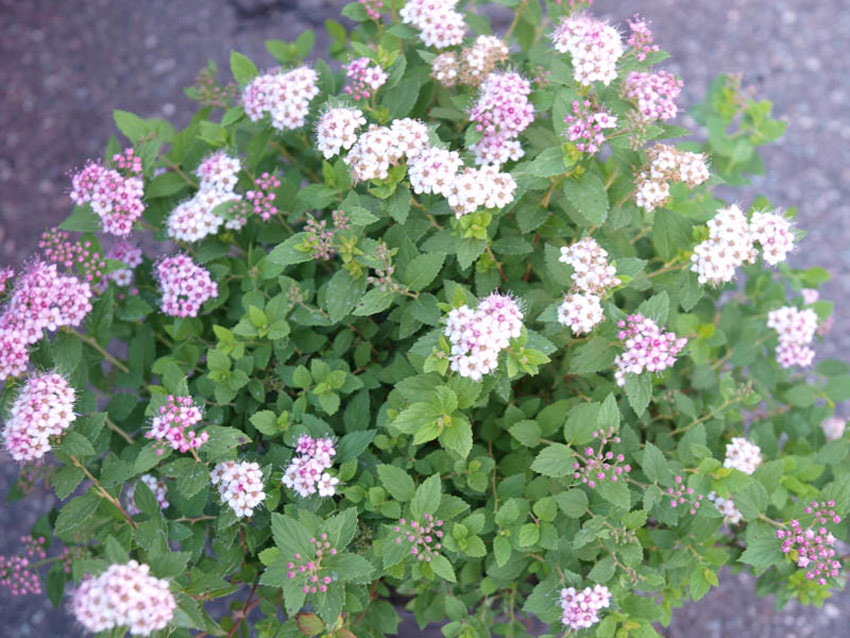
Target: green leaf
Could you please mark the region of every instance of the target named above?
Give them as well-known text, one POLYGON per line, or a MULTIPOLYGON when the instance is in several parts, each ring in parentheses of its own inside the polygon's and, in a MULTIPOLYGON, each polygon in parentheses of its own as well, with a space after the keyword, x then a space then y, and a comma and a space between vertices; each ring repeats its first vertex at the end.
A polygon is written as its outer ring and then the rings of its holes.
POLYGON ((113 118, 117 127, 130 141, 134 143, 148 134, 150 128, 146 122, 137 115, 127 111, 117 109, 113 111, 113 118))
POLYGON ((597 485, 595 489, 603 498, 618 507, 625 509, 629 509, 630 505, 630 493, 628 487, 623 479, 616 482, 608 480, 601 480, 597 485))
POLYGON ((537 544, 540 539, 540 529, 535 523, 525 523, 520 529, 518 540, 518 545, 521 547, 528 547, 537 544))
POLYGON ((508 561, 512 552, 511 542, 505 536, 497 536, 493 541, 493 551, 496 562, 501 567, 505 565, 508 561))
POLYGON ((77 497, 68 502, 61 510, 54 525, 54 533, 59 537, 65 537, 72 536, 71 532, 73 532, 84 525, 97 509, 101 501, 99 497, 91 492, 82 496, 77 497))
POLYGON ((82 232, 97 232, 101 230, 101 220, 91 209, 89 205, 75 207, 73 213, 62 222, 58 227, 63 230, 82 232))
POLYGON ((613 577, 616 570, 613 557, 609 556, 605 556, 604 558, 596 562, 594 566, 589 573, 588 577, 591 581, 602 584, 608 582, 613 577))
POLYGON ((652 395, 652 384, 651 373, 646 372, 642 374, 626 373, 625 390, 629 403, 636 414, 639 416, 645 411, 650 402, 652 395))
POLYGON ((535 447, 540 443, 541 429, 537 421, 525 419, 516 423, 509 428, 510 434, 525 447, 535 447))
POLYGON ((568 201, 590 225, 600 225, 605 221, 609 205, 608 195, 604 185, 599 177, 592 173, 587 172, 576 179, 569 179, 564 183, 563 191, 568 201))
POLYGON ((669 262, 680 250, 690 247, 693 243, 691 236, 691 224, 678 214, 665 208, 653 211, 652 243, 662 259, 669 262))
POLYGON ((413 479, 402 469, 394 465, 380 464, 377 468, 377 472, 381 483, 392 498, 402 503, 409 501, 413 498, 416 489, 413 479))
POLYGON ((580 518, 585 514, 588 503, 588 499, 584 491, 578 488, 576 488, 554 495, 555 500, 563 512, 570 518, 580 518))
POLYGON ((360 298, 360 300, 356 303, 352 314, 356 316, 370 316, 386 310, 392 303, 397 293, 381 291, 377 288, 373 288, 360 298))
POLYGON ((646 442, 641 463, 641 468, 649 481, 654 482, 665 479, 669 473, 667 462, 665 457, 659 448, 650 442, 646 442))
POLYGON ((641 303, 636 312, 654 320, 659 326, 663 327, 666 323, 668 317, 670 305, 669 296, 666 290, 653 296, 641 303))
POLYGON ((414 518, 418 520, 422 518, 425 513, 434 515, 439 507, 441 499, 442 484, 439 474, 434 474, 423 482, 416 490, 411 502, 411 512, 414 518))
POLYGON ((254 427, 263 434, 269 436, 273 436, 279 433, 280 429, 277 423, 277 417, 275 413, 269 410, 262 410, 252 415, 249 420, 254 427))
POLYGON ((457 582, 456 576, 453 568, 450 562, 442 554, 437 554, 432 557, 431 561, 429 564, 434 573, 447 581, 453 583, 457 582))
POLYGON ((572 357, 570 361, 570 372, 578 374, 587 374, 603 370, 608 369, 612 366, 617 352, 609 345, 609 339, 602 337, 595 337, 586 343, 574 349, 572 357))
POLYGON ((451 417, 451 421, 442 431, 439 436, 439 440, 442 446, 456 453, 461 459, 465 459, 469 454, 472 448, 473 442, 472 426, 468 419, 461 414, 457 413, 451 417))
POLYGON ((367 448, 376 435, 377 430, 361 430, 348 433, 341 438, 337 447, 337 457, 336 461, 340 463, 359 457, 367 448))
POLYGON ((299 232, 289 238, 276 246, 269 254, 267 258, 272 263, 281 266, 287 266, 295 264, 312 260, 311 252, 298 249, 307 241, 308 234, 304 232, 299 232))
POLYGON ((405 270, 406 275, 404 280, 407 284, 409 289, 413 291, 420 291, 429 285, 439 273, 445 259, 445 255, 441 253, 428 253, 419 255, 410 261, 405 270))
POLYGON ((572 471, 573 453, 571 449, 565 445, 558 443, 551 444, 542 450, 536 457, 531 466, 532 470, 543 475, 553 477, 562 477, 567 475, 572 471))
POLYGON ((362 556, 350 553, 340 553, 326 558, 323 567, 334 571, 342 581, 364 584, 371 582, 374 568, 370 562, 362 556))
POLYGON ((235 51, 231 51, 230 58, 230 66, 233 76, 237 82, 242 85, 247 84, 258 75, 258 70, 255 64, 246 56, 235 51))

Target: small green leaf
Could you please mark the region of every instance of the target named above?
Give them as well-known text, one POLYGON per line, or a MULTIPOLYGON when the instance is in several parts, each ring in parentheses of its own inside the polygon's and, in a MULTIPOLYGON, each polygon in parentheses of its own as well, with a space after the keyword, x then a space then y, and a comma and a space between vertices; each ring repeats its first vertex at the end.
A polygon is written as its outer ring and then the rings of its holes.
POLYGON ((258 75, 258 70, 255 64, 246 56, 238 52, 232 51, 230 57, 230 65, 231 71, 238 84, 247 84, 258 75))
POLYGON ((537 456, 531 466, 531 469, 537 473, 552 477, 562 477, 567 475, 572 471, 573 453, 571 449, 565 445, 559 444, 551 444, 542 450, 537 456))

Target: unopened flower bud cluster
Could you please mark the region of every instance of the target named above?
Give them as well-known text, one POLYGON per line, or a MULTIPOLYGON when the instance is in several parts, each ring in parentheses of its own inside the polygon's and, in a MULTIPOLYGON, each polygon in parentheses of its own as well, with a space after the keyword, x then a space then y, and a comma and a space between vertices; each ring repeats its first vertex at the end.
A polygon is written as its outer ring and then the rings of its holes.
POLYGON ((827 578, 837 578, 842 567, 835 548, 837 538, 824 526, 829 523, 839 524, 842 519, 834 512, 835 502, 830 500, 821 502, 814 501, 804 509, 806 514, 813 515, 814 519, 805 529, 797 519, 788 523, 790 529, 778 529, 775 536, 782 541, 781 552, 795 556, 794 561, 799 568, 806 570, 806 578, 816 582, 820 585, 827 585, 827 578))
POLYGON ((127 564, 113 564, 100 576, 84 579, 77 588, 73 595, 71 608, 75 617, 87 631, 95 633, 108 631, 120 627, 128 627, 131 635, 147 636, 165 628, 174 615, 176 603, 167 581, 153 577, 148 566, 131 559, 127 564))
POLYGON ((83 280, 89 283, 97 283, 103 278, 106 264, 102 255, 93 245, 90 240, 74 240, 69 232, 54 228, 42 233, 38 246, 47 261, 54 263, 68 271, 77 270, 83 280))
POLYGON ((430 562, 434 556, 439 554, 442 547, 441 540, 443 536, 442 526, 444 521, 435 518, 431 514, 425 513, 422 521, 401 519, 393 528, 396 545, 405 542, 410 543, 410 554, 419 561, 430 562))
POLYGON ((627 44, 635 54, 637 61, 644 61, 649 53, 655 52, 659 52, 659 46, 654 43, 654 37, 647 21, 636 14, 633 18, 627 20, 630 31, 627 44))
POLYGON ((217 486, 221 498, 234 512, 238 518, 251 517, 254 509, 260 505, 266 496, 263 483, 263 473, 258 463, 250 462, 225 461, 217 464, 210 475, 212 485, 217 486))
POLYGON ((768 312, 767 326, 775 330, 779 338, 779 342, 776 348, 776 358, 781 367, 788 368, 796 366, 807 367, 812 363, 815 353, 809 345, 813 340, 818 328, 818 318, 814 310, 808 308, 801 310, 790 305, 768 312))
POLYGON ((593 489, 599 484, 608 481, 616 483, 623 474, 628 474, 631 470, 631 466, 625 463, 625 458, 623 454, 615 454, 611 451, 602 452, 608 443, 620 443, 621 439, 615 433, 615 429, 611 427, 604 430, 594 431, 592 435, 594 439, 599 438, 599 448, 595 450, 589 446, 585 449, 583 455, 576 455, 576 459, 573 463, 573 478, 593 489))
POLYGON ((327 586, 334 580, 327 573, 323 576, 321 575, 323 559, 327 556, 333 556, 337 554, 337 549, 332 546, 327 533, 323 533, 316 537, 309 538, 314 548, 314 554, 310 557, 303 556, 299 553, 293 554, 293 560, 287 563, 287 578, 292 579, 304 577, 306 582, 302 587, 303 594, 310 594, 323 593, 327 591, 327 586))
POLYGON ((698 509, 700 508, 703 497, 702 493, 694 496, 695 490, 691 487, 686 487, 682 476, 678 475, 674 477, 674 487, 667 488, 667 493, 670 499, 670 508, 680 508, 684 505, 692 517, 696 514, 698 509))
POLYGON ((498 367, 499 353, 510 345, 510 340, 520 336, 522 329, 523 312, 513 297, 495 292, 480 301, 476 311, 465 305, 452 309, 447 316, 445 334, 451 343, 450 368, 461 376, 478 381, 498 367))
POLYGON ((563 611, 562 618, 562 623, 571 630, 576 631, 591 627, 600 621, 599 612, 610 606, 611 592, 605 585, 596 585, 579 591, 572 587, 562 589, 560 593, 560 605, 563 611))
POLYGON ((13 460, 21 464, 43 458, 51 448, 51 443, 59 439, 75 420, 74 406, 76 394, 73 388, 63 376, 54 372, 48 372, 33 375, 27 380, 10 408, 3 433, 4 447, 13 460))
POLYGON ((323 498, 335 495, 339 479, 331 475, 328 471, 333 465, 333 460, 337 453, 334 442, 331 438, 315 438, 308 435, 301 435, 298 439, 296 447, 296 455, 284 472, 282 480, 283 485, 294 490, 303 498, 316 494, 323 498))

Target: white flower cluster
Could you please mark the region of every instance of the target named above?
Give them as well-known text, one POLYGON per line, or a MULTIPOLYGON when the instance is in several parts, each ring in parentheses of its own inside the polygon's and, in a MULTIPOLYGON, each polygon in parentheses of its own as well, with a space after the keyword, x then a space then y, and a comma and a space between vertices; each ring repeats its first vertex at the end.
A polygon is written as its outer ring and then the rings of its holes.
POLYGON ((763 460, 759 446, 749 441, 743 437, 733 437, 731 441, 726 447, 726 456, 723 465, 724 467, 736 469, 746 474, 753 474, 763 460))
POLYGON ((736 269, 744 263, 754 263, 757 255, 756 242, 762 247, 762 258, 772 266, 786 259, 788 253, 794 248, 790 222, 778 213, 756 212, 748 223, 746 215, 734 204, 726 208, 719 209, 716 216, 708 222, 709 238, 697 245, 691 258, 692 262, 691 270, 697 273, 700 284, 719 285, 730 281, 734 278, 736 269))
POLYGON ((212 485, 217 486, 222 500, 228 504, 239 518, 252 516, 254 510, 266 497, 263 482, 263 473, 258 463, 254 462, 246 462, 226 461, 217 464, 210 474, 212 485))
POLYGON ((573 267, 572 282, 572 289, 558 308, 558 321, 563 325, 570 327, 573 333, 577 335, 587 333, 604 320, 600 297, 610 288, 618 285, 622 282, 616 276, 616 269, 607 262, 608 253, 591 237, 586 237, 568 247, 561 247, 560 261, 573 267))
MULTIPOLYGON (((165 481, 150 474, 142 474, 139 479, 142 482, 150 489, 154 496, 160 509, 164 510, 168 508, 170 504, 167 498, 167 487, 165 481)), ((126 497, 127 499, 127 511, 131 516, 141 513, 135 501, 135 493, 137 484, 133 483, 128 488, 126 497)))
POLYGON ((158 579, 151 575, 149 566, 132 560, 125 564, 113 564, 100 576, 84 579, 74 593, 71 606, 75 617, 87 631, 98 633, 120 627, 129 627, 130 634, 146 636, 165 628, 174 615, 176 603, 166 580, 158 579))
POLYGON ((574 631, 593 626, 600 621, 598 614, 602 609, 609 607, 611 596, 609 589, 603 585, 596 585, 579 591, 572 587, 562 589, 560 593, 560 605, 563 611, 562 620, 564 625, 574 631))
POLYGON ((168 235, 177 240, 191 242, 198 241, 209 235, 217 233, 223 224, 228 228, 238 228, 242 225, 239 220, 227 220, 223 217, 214 213, 214 209, 226 202, 237 202, 242 200, 242 196, 234 192, 238 179, 238 174, 242 166, 238 159, 230 157, 223 151, 218 151, 205 158, 196 171, 200 184, 199 189, 193 197, 177 206, 168 217, 166 225, 168 235))
POLYGON ((285 72, 277 69, 253 79, 243 91, 242 100, 245 111, 251 121, 258 121, 268 114, 273 128, 280 130, 292 130, 303 126, 309 111, 310 102, 319 92, 317 84, 318 76, 315 71, 306 67, 301 67, 285 72))
POLYGON ((708 494, 708 500, 712 502, 718 510, 723 516, 725 524, 730 525, 738 524, 742 519, 742 515, 735 505, 731 498, 725 499, 717 495, 716 492, 713 491, 708 494))
POLYGON ((360 135, 343 161, 348 165, 352 178, 356 182, 387 178, 390 167, 396 165, 404 158, 410 160, 417 156, 428 147, 428 127, 420 121, 409 118, 395 120, 390 127, 371 125, 367 131, 360 135))
POLYGON ((435 147, 428 147, 417 158, 410 162, 408 169, 408 178, 415 194, 439 194, 447 197, 454 181, 455 176, 463 163, 457 151, 451 151, 435 147))
POLYGON ((511 339, 521 335, 523 312, 513 297, 495 292, 480 301, 476 311, 465 305, 453 309, 449 312, 445 333, 452 346, 449 366, 461 376, 480 381, 485 374, 489 374, 497 368, 499 353, 509 346, 511 339))
POLYGON ((492 35, 479 35, 472 46, 464 49, 461 53, 460 60, 460 70, 462 82, 468 85, 475 86, 482 82, 490 73, 497 63, 505 61, 509 52, 508 48, 502 40, 492 35))
POLYGON ((787 306, 768 312, 767 326, 778 332, 779 340, 776 350, 777 361, 784 368, 789 368, 795 366, 806 367, 810 365, 814 357, 815 351, 808 346, 813 340, 818 328, 818 317, 814 310, 809 308, 800 310, 792 306, 787 306))
POLYGON ((428 46, 432 46, 439 49, 461 44, 466 30, 466 25, 461 14, 454 10, 458 0, 409 0, 399 12, 404 24, 409 24, 420 31, 420 39, 428 46))
POLYGON ((297 455, 284 472, 282 480, 283 485, 294 490, 303 498, 307 497, 318 492, 320 497, 329 497, 335 494, 339 479, 329 474, 327 470, 331 468, 337 452, 332 438, 314 438, 307 435, 301 435, 298 440, 296 448, 297 455))
POLYGON ((446 52, 438 55, 431 60, 431 77, 444 86, 448 87, 452 87, 457 83, 460 72, 459 62, 457 56, 454 52, 446 52))
POLYGON ((646 152, 649 163, 636 177, 636 188, 634 199, 637 205, 651 211, 666 204, 670 196, 670 183, 682 182, 692 189, 708 180, 709 173, 704 154, 682 151, 670 145, 657 144, 646 152))
POLYGON ((320 117, 317 126, 317 148, 327 160, 339 153, 341 149, 349 150, 357 140, 356 131, 367 122, 361 110, 353 108, 340 107, 330 109, 320 117))
POLYGON ((826 440, 831 441, 840 439, 843 437, 846 424, 846 420, 838 417, 833 416, 824 420, 821 424, 826 440))
POLYGON ((572 58, 574 80, 585 86, 597 81, 607 86, 617 77, 616 63, 625 51, 618 31, 605 21, 599 20, 587 14, 579 14, 564 18, 560 24, 551 35, 556 50, 562 53, 569 53, 572 58))
POLYGON ((455 176, 448 190, 447 200, 450 207, 454 210, 456 218, 473 213, 481 207, 496 209, 500 209, 512 202, 517 183, 509 173, 500 172, 497 167, 486 165, 476 169, 468 167, 462 172, 455 176))

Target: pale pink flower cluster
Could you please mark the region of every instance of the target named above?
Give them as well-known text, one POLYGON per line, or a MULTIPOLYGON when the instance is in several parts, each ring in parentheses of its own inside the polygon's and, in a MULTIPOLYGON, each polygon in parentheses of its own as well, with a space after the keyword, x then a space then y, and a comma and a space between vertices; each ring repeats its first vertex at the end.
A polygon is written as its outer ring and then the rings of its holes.
POLYGON ((314 438, 308 435, 301 435, 297 441, 295 457, 285 471, 282 480, 283 485, 294 490, 303 498, 307 497, 318 492, 320 498, 329 497, 335 494, 339 480, 326 471, 333 466, 333 459, 337 453, 333 440, 329 438, 314 438))
POLYGON ((563 611, 562 623, 571 630, 576 631, 593 626, 600 621, 599 612, 610 605, 611 593, 605 585, 596 585, 579 591, 572 587, 562 589, 560 593, 560 605, 563 611))
POLYGON ((466 30, 466 25, 461 14, 454 9, 458 0, 409 0, 399 12, 404 24, 409 24, 420 31, 420 38, 425 45, 440 49, 461 44, 466 30))
POLYGON ((680 508, 687 503, 687 508, 691 516, 696 515, 697 511, 700 508, 703 497, 702 493, 694 496, 695 491, 693 487, 685 487, 682 476, 678 475, 674 477, 674 486, 667 489, 668 496, 671 500, 670 503, 670 508, 680 508))
POLYGON ((811 364, 815 354, 814 350, 808 346, 813 340, 818 327, 818 321, 817 314, 810 308, 800 310, 792 306, 785 306, 768 313, 767 326, 775 330, 780 338, 776 350, 777 362, 784 368, 789 368, 795 366, 806 367, 811 364))
POLYGON ((99 282, 102 278, 106 263, 100 252, 96 250, 90 240, 73 239, 70 233, 54 227, 42 233, 38 246, 45 258, 50 262, 54 263, 67 270, 77 270, 84 281, 91 283, 99 282))
MULTIPOLYGON (((157 478, 150 474, 144 474, 139 477, 139 481, 143 482, 151 491, 156 500, 160 510, 166 510, 170 505, 167 495, 167 486, 164 480, 157 478)), ((135 501, 135 494, 137 483, 132 483, 128 488, 126 497, 127 501, 126 511, 131 515, 136 515, 141 513, 135 501)))
POLYGON ((257 122, 269 114, 272 127, 278 130, 293 130, 303 126, 309 111, 310 102, 320 92, 317 84, 318 76, 315 71, 306 67, 299 67, 285 72, 278 68, 255 78, 245 88, 242 95, 242 100, 245 111, 251 121, 257 122))
POLYGON ((482 138, 468 149, 476 154, 476 163, 500 165, 511 159, 517 159, 524 154, 517 138, 534 120, 534 108, 528 97, 531 91, 531 86, 529 81, 516 72, 501 71, 490 73, 480 85, 477 99, 469 112, 470 121, 474 123, 476 130, 482 132, 482 138))
POLYGON ((713 491, 708 494, 707 499, 713 503, 722 516, 726 525, 737 525, 742 519, 742 515, 733 502, 732 498, 722 498, 713 491))
POLYGON ((469 306, 465 305, 452 309, 447 318, 445 333, 451 344, 450 367, 461 376, 480 381, 484 375, 493 372, 498 366, 499 353, 510 345, 510 340, 521 336, 523 313, 514 297, 495 292, 480 301, 477 309, 473 311, 469 306))
POLYGON ((599 448, 595 450, 589 446, 584 450, 584 455, 576 454, 573 464, 573 478, 593 489, 600 483, 607 481, 616 483, 623 474, 628 474, 631 470, 631 466, 624 463, 625 459, 623 454, 615 454, 611 451, 603 452, 604 447, 610 442, 619 444, 622 440, 616 435, 613 427, 591 433, 594 439, 599 438, 599 448))
POLYGON ((76 397, 74 389, 63 376, 54 372, 47 372, 31 376, 26 382, 10 408, 3 434, 5 449, 17 463, 23 463, 40 459, 50 450, 52 441, 58 439, 70 426, 75 420, 74 405, 76 397))
POLYGON ((388 77, 386 73, 380 65, 372 64, 372 60, 367 57, 358 57, 345 66, 347 83, 343 90, 347 94, 351 96, 353 100, 358 101, 362 99, 369 100, 380 87, 384 85, 388 77))
POLYGON ((201 408, 197 406, 191 396, 180 396, 168 395, 165 404, 159 407, 157 416, 152 419, 151 430, 146 433, 147 438, 163 442, 175 450, 184 453, 190 450, 197 450, 210 438, 207 432, 196 432, 196 426, 201 422, 202 416, 201 408))
POLYGON ((785 554, 796 555, 795 561, 798 567, 806 570, 806 579, 815 581, 820 585, 827 585, 827 578, 837 578, 841 569, 841 562, 836 556, 835 545, 837 538, 823 526, 828 523, 840 523, 842 519, 834 512, 835 502, 831 500, 819 502, 815 501, 805 508, 806 514, 814 515, 814 520, 804 529, 798 520, 790 520, 789 525, 790 529, 778 529, 775 536, 782 541, 781 551, 785 554))
POLYGON ((223 151, 218 151, 203 159, 196 172, 200 181, 199 189, 192 198, 178 205, 170 214, 166 224, 168 235, 177 240, 191 242, 198 241, 209 235, 217 233, 223 224, 228 228, 241 228, 241 220, 226 220, 223 216, 213 213, 217 207, 227 202, 237 202, 242 200, 242 196, 234 192, 242 165, 238 159, 230 157, 223 151))
POLYGON ((846 425, 846 420, 838 417, 833 416, 824 420, 821 424, 826 440, 829 441, 837 440, 843 437, 846 425))
POLYGON ((93 211, 100 217, 104 232, 124 237, 130 234, 134 222, 143 214, 145 207, 143 202, 144 184, 141 174, 141 160, 134 156, 132 147, 123 153, 113 156, 113 161, 125 175, 115 169, 105 167, 99 162, 89 161, 84 168, 72 176, 71 200, 78 206, 89 203, 93 211))
POLYGON ((618 386, 625 386, 626 374, 640 374, 645 370, 651 372, 660 372, 674 365, 677 356, 687 343, 687 338, 677 336, 673 333, 662 330, 654 321, 639 314, 634 314, 618 322, 618 337, 623 343, 627 350, 615 357, 615 380, 618 386))
POLYGON ((516 183, 510 173, 499 171, 497 166, 486 165, 479 168, 466 167, 463 172, 458 173, 450 184, 446 198, 449 205, 454 211, 457 218, 476 212, 480 208, 501 209, 513 201, 516 188, 516 183))
POLYGON ((705 154, 682 151, 670 145, 657 144, 645 153, 650 164, 639 172, 636 178, 636 188, 634 199, 637 205, 651 211, 666 204, 670 196, 670 183, 682 182, 692 189, 708 180, 709 174, 705 154))
POLYGON ((263 473, 258 463, 249 462, 226 461, 217 464, 210 475, 212 485, 217 486, 221 500, 231 507, 238 518, 251 517, 255 508, 259 506, 266 497, 263 482, 263 473))
POLYGON ((165 628, 174 615, 176 603, 167 581, 151 576, 149 566, 132 560, 125 564, 113 564, 100 576, 84 579, 73 594, 71 608, 76 619, 90 632, 97 633, 120 627, 128 627, 131 635, 146 636, 165 628))
POLYGON ((64 326, 78 326, 92 308, 90 299, 93 293, 90 285, 69 274, 60 275, 56 265, 35 260, 18 279, 0 319, 0 381, 12 376, 17 376, 25 372, 29 359, 28 346, 36 343, 43 338, 45 331, 55 331, 64 326))
POLYGON ((638 61, 644 61, 649 53, 659 51, 659 46, 654 43, 654 37, 647 21, 636 14, 633 18, 627 20, 630 29, 630 33, 626 44, 633 50, 638 61))
POLYGON ((726 444, 726 455, 724 461, 723 466, 729 468, 736 469, 748 475, 753 474, 763 460, 759 446, 743 437, 733 437, 730 443, 726 444))
POLYGON ((218 296, 218 285, 211 279, 209 271, 193 262, 187 254, 178 254, 160 260, 156 266, 155 275, 162 293, 161 304, 161 309, 164 314, 176 317, 196 317, 203 303, 218 296))
POLYGON ((601 303, 601 298, 595 294, 585 294, 574 292, 566 295, 557 310, 558 323, 569 327, 576 336, 587 333, 604 320, 604 315, 601 303))
POLYGON ((281 183, 279 178, 274 175, 265 172, 255 179, 254 188, 246 192, 245 197, 252 207, 252 212, 257 215, 264 221, 268 221, 270 218, 278 213, 278 209, 275 203, 276 195, 273 190, 280 187, 281 183))
POLYGON ((600 295, 604 294, 607 289, 620 285, 621 281, 616 276, 616 268, 608 263, 608 253, 593 237, 586 237, 567 247, 562 247, 559 261, 570 265, 574 271, 572 275, 573 288, 585 293, 600 295))
POLYGON ((134 280, 134 269, 142 263, 142 250, 135 244, 127 241, 115 242, 107 251, 106 258, 123 262, 127 267, 112 272, 107 276, 117 285, 123 287, 130 286, 134 280))
POLYGON ((508 55, 508 49, 504 42, 495 36, 487 35, 479 35, 472 46, 464 48, 459 56, 453 52, 446 52, 435 57, 432 61, 432 77, 445 86, 450 87, 459 82, 464 85, 477 86, 488 77, 495 68, 497 64, 506 60, 508 55))
POLYGON ((762 249, 762 259, 770 265, 775 265, 786 260, 787 256, 794 248, 794 236, 791 222, 781 214, 774 212, 754 212, 750 221, 750 230, 754 241, 760 244, 762 249))
POLYGON ((606 110, 595 110, 589 100, 580 101, 576 100, 572 105, 572 113, 568 114, 565 119, 567 126, 564 133, 569 140, 576 143, 576 148, 580 151, 593 155, 600 149, 607 139, 603 130, 617 128, 617 117, 612 115, 606 110))
POLYGON ((673 74, 665 70, 656 73, 633 71, 626 78, 623 89, 625 97, 636 102, 640 119, 645 122, 650 122, 658 120, 674 119, 679 111, 676 102, 684 83, 673 74))
POLYGON ((754 263, 757 255, 746 216, 735 204, 719 210, 713 219, 708 222, 709 238, 696 246, 691 257, 692 264, 691 270, 697 273, 699 284, 719 285, 733 280, 737 268, 745 262, 754 263))
POLYGON ((367 122, 361 110, 353 108, 338 107, 327 110, 319 119, 317 126, 317 148, 327 160, 340 153, 341 149, 349 150, 357 140, 357 130, 367 122))
POLYGON ((410 553, 419 561, 430 562, 435 555, 439 555, 442 544, 443 531, 439 528, 443 527, 443 521, 435 518, 431 514, 425 513, 422 522, 414 520, 408 521, 402 517, 392 529, 396 536, 394 542, 399 545, 405 541, 411 544, 410 553))
POLYGON ((434 57, 431 62, 431 77, 444 86, 449 88, 455 86, 459 80, 460 72, 460 67, 458 58, 455 53, 450 51, 442 53, 434 57))
POLYGON ((456 175, 463 164, 457 151, 451 151, 435 147, 428 147, 409 163, 408 172, 409 181, 415 194, 438 194, 448 196, 456 175))
POLYGON ((373 180, 386 179, 390 168, 399 164, 403 158, 411 159, 418 156, 428 146, 428 129, 421 121, 408 118, 394 121, 390 127, 371 125, 367 131, 360 135, 343 161, 348 165, 354 182, 373 180))
POLYGON ((598 81, 608 86, 617 76, 616 65, 624 50, 620 35, 614 27, 585 13, 564 17, 551 36, 556 50, 562 53, 570 53, 572 60, 574 80, 586 86, 598 81))
POLYGON ((817 289, 809 288, 804 288, 800 291, 803 298, 804 305, 811 305, 818 301, 820 297, 819 291, 817 289))
POLYGON ((287 563, 287 579, 305 578, 305 583, 302 587, 303 594, 310 594, 323 593, 327 591, 327 587, 333 580, 329 574, 321 575, 323 559, 327 556, 333 556, 337 554, 337 549, 331 545, 328 533, 321 533, 318 538, 314 537, 309 539, 314 548, 312 557, 306 557, 296 552, 293 556, 293 560, 287 563))
POLYGON ((422 152, 429 147, 429 130, 426 124, 417 119, 409 118, 395 119, 391 124, 390 129, 397 152, 408 161, 414 159, 422 152))

